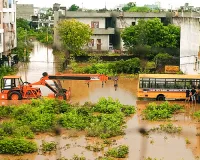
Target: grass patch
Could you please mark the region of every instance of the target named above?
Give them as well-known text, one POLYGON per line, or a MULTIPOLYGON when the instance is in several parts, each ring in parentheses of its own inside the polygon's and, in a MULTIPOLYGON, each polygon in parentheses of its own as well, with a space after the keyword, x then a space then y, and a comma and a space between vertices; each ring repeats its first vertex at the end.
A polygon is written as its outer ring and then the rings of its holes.
POLYGON ((36 143, 28 141, 28 140, 15 138, 11 139, 12 138, 4 138, 0 140, 0 154, 7 154, 22 155, 24 153, 32 153, 37 151, 37 147, 36 143))
POLYGON ((148 133, 153 132, 158 132, 159 133, 164 132, 169 134, 173 134, 177 133, 180 134, 182 130, 182 128, 181 127, 177 127, 172 124, 173 123, 169 123, 167 124, 162 124, 158 126, 160 127, 156 127, 149 130, 148 133))
POLYGON ((120 145, 120 146, 110 149, 105 153, 106 156, 116 158, 126 158, 127 154, 128 156, 129 150, 128 146, 124 145, 120 145))
POLYGON ((177 104, 171 104, 167 102, 164 102, 160 104, 152 103, 148 104, 148 106, 143 110, 142 114, 144 119, 154 121, 161 120, 165 120, 171 118, 175 112, 176 113, 178 111, 183 110, 183 106, 181 106, 177 104))
POLYGON ((57 144, 56 143, 52 141, 53 142, 48 142, 42 141, 42 143, 41 148, 43 149, 41 149, 43 153, 54 151, 56 151, 57 147, 57 144))

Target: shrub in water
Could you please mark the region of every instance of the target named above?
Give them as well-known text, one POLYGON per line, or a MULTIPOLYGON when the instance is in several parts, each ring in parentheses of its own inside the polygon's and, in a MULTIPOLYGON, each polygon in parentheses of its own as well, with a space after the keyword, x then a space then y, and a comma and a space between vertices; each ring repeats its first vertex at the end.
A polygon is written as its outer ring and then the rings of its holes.
POLYGON ((15 139, 9 138, 4 138, 0 140, 0 154, 9 154, 20 155, 24 153, 32 153, 37 151, 37 147, 36 143, 28 141, 29 140, 21 139, 17 139, 13 138, 15 139))

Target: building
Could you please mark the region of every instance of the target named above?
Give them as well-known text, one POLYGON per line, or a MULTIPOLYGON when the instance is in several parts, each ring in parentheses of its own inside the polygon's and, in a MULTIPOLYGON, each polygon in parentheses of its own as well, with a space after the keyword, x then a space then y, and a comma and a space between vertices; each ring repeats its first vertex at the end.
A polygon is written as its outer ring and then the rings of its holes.
POLYGON ((25 19, 29 21, 31 21, 31 16, 35 15, 34 14, 34 8, 33 4, 17 4, 16 10, 17 16, 16 14, 17 18, 21 18, 25 19))
MULTIPOLYGON (((109 47, 112 42, 112 37, 115 33, 115 29, 112 24, 112 20, 111 13, 107 12, 106 13, 88 12, 64 11, 65 14, 58 14, 61 12, 57 11, 54 11, 54 28, 56 28, 59 21, 65 19, 75 19, 81 22, 89 25, 93 30, 93 34, 91 37, 91 44, 90 42, 86 48, 87 48, 94 51, 105 51, 109 50, 109 47)), ((61 46, 61 42, 60 44, 58 33, 56 29, 54 31, 54 46, 58 48, 62 47, 61 46)))
MULTIPOLYGON (((99 50, 104 51, 108 51, 112 46, 116 49, 124 50, 123 49, 123 44, 122 40, 120 36, 120 32, 126 27, 133 25, 137 25, 139 19, 144 19, 148 20, 148 19, 157 17, 163 20, 166 18, 166 13, 142 13, 136 12, 132 13, 128 12, 119 12, 115 11, 109 12, 86 12, 68 11, 64 11, 60 12, 58 8, 58 11, 54 11, 54 27, 56 28, 58 22, 61 20, 66 19, 76 19, 81 22, 87 24, 92 28, 93 28, 93 35, 91 38, 91 42, 88 47, 94 51, 99 50)), ((62 46, 61 45, 57 31, 55 28, 54 33, 54 46, 59 48, 62 46)))
POLYGON ((4 1, 0 1, 0 57, 1 59, 3 55, 5 56, 10 55, 11 51, 11 50, 15 48, 17 44, 16 29, 16 5, 15 0, 2 0, 4 1))
POLYGON ((183 17, 181 18, 173 18, 173 23, 181 27, 181 31, 180 50, 180 69, 186 74, 200 74, 200 18, 190 17, 183 17))
POLYGON ((4 46, 3 43, 3 35, 4 31, 3 26, 3 1, 0 1, 0 58, 2 58, 4 46))

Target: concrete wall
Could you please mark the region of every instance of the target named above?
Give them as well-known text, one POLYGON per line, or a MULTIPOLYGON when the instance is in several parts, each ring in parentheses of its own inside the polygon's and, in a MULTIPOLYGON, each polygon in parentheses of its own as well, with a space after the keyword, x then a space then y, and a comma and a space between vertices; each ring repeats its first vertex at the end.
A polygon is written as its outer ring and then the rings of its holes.
POLYGON ((17 42, 16 27, 16 4, 15 0, 13 1, 7 1, 13 3, 3 6, 8 8, 3 8, 3 30, 4 28, 3 41, 4 45, 3 46, 3 54, 6 55, 10 54, 11 50, 15 48, 17 46, 17 42))
POLYGON ((92 48, 93 50, 97 50, 97 39, 101 39, 101 50, 105 51, 109 50, 109 35, 95 35, 91 36, 91 39, 94 39, 94 46, 92 48))
POLYGON ((200 50, 200 19, 198 18, 173 18, 173 23, 181 27, 181 31, 180 50, 180 67, 183 72, 187 74, 200 74, 200 57, 198 57, 198 53, 200 50))
MULTIPOLYGON (((91 28, 91 25, 92 21, 97 22, 99 22, 99 28, 105 28, 105 18, 73 18, 77 20, 78 20, 78 21, 83 23, 86 24, 88 24, 91 28)), ((72 18, 68 18, 66 19, 70 19, 72 18)))
POLYGON ((61 49, 61 44, 62 46, 58 32, 56 28, 58 27, 59 17, 59 13, 60 12, 56 11, 54 13, 54 41, 53 46, 57 48, 57 49, 61 49))
POLYGON ((0 1, 0 59, 2 57, 3 49, 3 32, 4 34, 3 25, 3 1, 0 1))
POLYGON ((16 8, 17 14, 17 18, 22 18, 27 20, 31 20, 31 16, 35 15, 34 14, 34 9, 33 4, 17 4, 16 8))

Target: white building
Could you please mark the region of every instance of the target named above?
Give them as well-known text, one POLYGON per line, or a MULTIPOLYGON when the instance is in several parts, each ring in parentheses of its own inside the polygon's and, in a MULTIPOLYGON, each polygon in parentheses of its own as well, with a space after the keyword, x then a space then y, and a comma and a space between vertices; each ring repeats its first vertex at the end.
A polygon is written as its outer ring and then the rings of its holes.
MULTIPOLYGON (((89 12, 82 12, 66 11, 64 15, 60 15, 58 11, 54 11, 54 25, 55 29, 57 25, 59 21, 59 20, 66 19, 75 19, 81 22, 89 25, 93 30, 93 34, 91 37, 91 41, 86 48, 96 51, 108 51, 111 41, 111 36, 115 34, 115 30, 112 26, 110 22, 111 22, 111 16, 109 12, 105 13, 89 12)), ((54 31, 54 46, 58 48, 62 47, 61 46, 61 43, 59 42, 59 38, 56 28, 54 31)))
POLYGON ((188 18, 184 17, 182 18, 173 18, 173 23, 180 26, 181 28, 180 51, 180 69, 186 74, 200 74, 200 18, 188 18))
POLYGON ((2 58, 3 50, 3 32, 4 34, 3 25, 3 3, 4 2, 0 1, 0 58, 2 58))
POLYGON ((14 49, 17 45, 16 27, 16 1, 14 0, 3 0, 3 7, 0 8, 1 9, 1 13, 4 13, 2 14, 1 15, 1 26, 3 23, 3 41, 2 39, 3 45, 3 53, 4 55, 8 55, 10 54, 12 49, 14 49))

